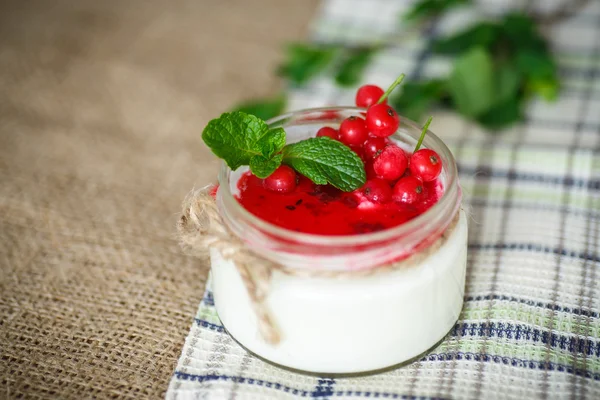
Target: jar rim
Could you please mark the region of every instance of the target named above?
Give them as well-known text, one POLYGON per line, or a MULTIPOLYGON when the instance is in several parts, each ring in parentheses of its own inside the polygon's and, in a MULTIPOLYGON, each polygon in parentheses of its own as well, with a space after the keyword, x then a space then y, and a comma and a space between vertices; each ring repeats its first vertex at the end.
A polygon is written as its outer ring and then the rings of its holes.
MULTIPOLYGON (((285 239, 303 243, 309 245, 324 246, 344 246, 370 243, 389 240, 402 235, 408 234, 424 224, 430 223, 440 214, 449 208, 458 208, 460 201, 460 191, 458 184, 457 166, 451 151, 439 137, 432 132, 428 130, 423 143, 428 148, 433 148, 445 162, 443 167, 446 171, 448 177, 443 194, 437 202, 426 211, 409 221, 394 227, 379 231, 370 233, 346 235, 324 235, 299 232, 281 227, 266 221, 256 216, 243 207, 231 192, 229 184, 229 176, 231 169, 222 161, 218 178, 220 186, 217 195, 229 210, 237 213, 265 233, 285 239)), ((366 112, 366 108, 336 106, 338 107, 323 107, 302 109, 283 114, 266 121, 269 126, 284 120, 306 114, 321 112, 366 112)), ((422 128, 414 121, 399 115, 402 124, 420 132, 422 128)))

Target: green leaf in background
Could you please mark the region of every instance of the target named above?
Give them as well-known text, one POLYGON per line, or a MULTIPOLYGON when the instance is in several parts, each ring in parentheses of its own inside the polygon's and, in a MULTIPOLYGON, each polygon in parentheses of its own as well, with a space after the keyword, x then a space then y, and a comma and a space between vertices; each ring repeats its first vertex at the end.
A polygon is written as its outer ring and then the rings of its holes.
POLYGON ((283 152, 283 163, 288 165, 314 182, 321 185, 329 183, 343 191, 349 192, 361 187, 366 182, 366 175, 362 161, 351 149, 340 142, 326 137, 318 137, 304 140, 284 147, 283 152))
MULTIPOLYGON (((455 56, 453 71, 447 76, 437 80, 407 83, 404 92, 388 100, 401 114, 418 121, 428 109, 437 106, 453 109, 463 116, 492 128, 517 121, 531 96, 539 96, 548 101, 555 100, 559 92, 559 76, 555 59, 547 40, 538 27, 548 19, 528 15, 515 7, 514 11, 478 21, 469 27, 454 34, 435 39, 431 46, 432 52, 455 56)), ((336 84, 346 87, 357 85, 371 62, 376 51, 383 47, 393 47, 400 38, 392 37, 385 42, 366 44, 360 48, 347 49, 340 45, 292 44, 287 47, 286 60, 279 68, 279 73, 295 85, 301 85, 324 71, 335 78, 336 84)), ((453 8, 476 3, 471 0, 415 0, 400 21, 403 25, 441 16, 453 8)), ((275 100, 244 104, 240 109, 267 119, 282 112, 283 99, 279 98, 275 100)))
POLYGON ((496 105, 480 116, 477 119, 480 124, 491 130, 496 130, 504 128, 517 122, 522 120, 522 103, 520 99, 516 97, 507 100, 502 103, 496 105))
POLYGON ((202 134, 202 139, 215 155, 223 159, 231 169, 235 170, 243 165, 248 165, 253 156, 259 155, 270 159, 274 151, 279 151, 285 143, 285 133, 282 128, 270 130, 264 121, 254 116, 241 112, 223 113, 219 118, 209 121, 202 134))
POLYGON ((339 49, 334 47, 325 47, 308 44, 292 43, 286 48, 287 57, 286 61, 278 68, 279 75, 285 77, 295 84, 300 85, 304 84, 311 78, 321 72, 330 65, 339 49))
POLYGON ((526 76, 526 87, 528 91, 541 96, 545 99, 549 101, 555 100, 558 94, 559 88, 558 74, 556 65, 553 59, 549 53, 545 51, 523 49, 519 51, 516 56, 516 67, 526 76))
POLYGON ((453 7, 461 5, 469 4, 472 0, 420 0, 414 4, 412 8, 408 12, 403 15, 403 20, 408 21, 418 20, 436 16, 453 7))
POLYGON ((505 63, 496 67, 497 93, 495 102, 496 104, 503 103, 509 99, 514 98, 518 95, 521 83, 521 74, 516 67, 509 63, 505 63))
POLYGON ((458 57, 454 64, 454 68, 449 78, 448 85, 449 91, 453 101, 459 112, 466 116, 472 117, 476 117, 485 113, 493 106, 496 98, 494 72, 492 59, 487 51, 479 47, 473 49, 458 57))
POLYGON ((439 79, 416 82, 408 82, 402 86, 402 90, 399 96, 395 96, 390 100, 390 104, 401 114, 413 120, 418 122, 426 111, 432 107, 436 103, 447 94, 447 81, 439 79))
POLYGON ((335 76, 336 83, 341 86, 352 86, 359 83, 366 68, 371 60, 375 50, 373 49, 358 49, 356 50, 351 50, 346 56, 339 67, 335 76))
POLYGON ((232 111, 238 111, 253 115, 263 120, 268 120, 282 114, 286 105, 286 97, 282 95, 277 96, 277 97, 244 102, 234 107, 232 111))
POLYGON ((444 54, 458 54, 466 51, 474 47, 481 47, 488 48, 496 44, 501 35, 502 31, 498 24, 489 22, 482 22, 452 36, 436 40, 432 45, 432 50, 437 53, 444 54))
POLYGON ((503 33, 515 48, 528 48, 534 50, 546 51, 547 47, 546 42, 537 30, 535 21, 530 17, 521 13, 511 13, 504 17, 502 24, 503 33))
POLYGON ((526 89, 528 93, 534 93, 540 96, 547 101, 554 101, 557 99, 560 89, 560 84, 557 77, 550 79, 545 79, 539 80, 533 79, 528 81, 526 85, 526 89))
POLYGON ((283 156, 282 154, 277 154, 270 158, 266 158, 262 156, 258 155, 251 158, 249 164, 251 172, 256 176, 262 179, 266 178, 272 174, 281 164, 283 156))

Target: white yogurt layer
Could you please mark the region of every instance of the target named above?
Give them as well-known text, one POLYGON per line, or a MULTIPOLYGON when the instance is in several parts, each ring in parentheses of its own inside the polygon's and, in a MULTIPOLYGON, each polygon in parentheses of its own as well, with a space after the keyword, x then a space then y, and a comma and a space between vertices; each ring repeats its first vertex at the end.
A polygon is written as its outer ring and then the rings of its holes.
POLYGON ((418 265, 365 277, 351 278, 303 278, 275 272, 272 279, 267 303, 272 316, 279 329, 282 339, 276 346, 266 343, 261 336, 248 294, 234 263, 224 260, 216 250, 211 250, 211 256, 215 303, 221 321, 233 337, 249 350, 270 361, 290 368, 321 373, 356 373, 384 368, 407 361, 428 350, 445 336, 455 323, 462 308, 465 279, 467 240, 467 222, 465 212, 460 210, 460 218, 454 230, 442 246, 418 265))

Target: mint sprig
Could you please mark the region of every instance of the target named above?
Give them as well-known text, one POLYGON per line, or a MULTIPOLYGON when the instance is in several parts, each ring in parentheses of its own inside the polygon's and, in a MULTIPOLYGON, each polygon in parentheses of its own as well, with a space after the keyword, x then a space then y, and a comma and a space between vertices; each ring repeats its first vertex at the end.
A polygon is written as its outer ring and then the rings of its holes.
POLYGON ((318 184, 330 184, 344 191, 352 191, 362 186, 367 179, 362 161, 352 150, 340 142, 325 137, 313 138, 286 145, 286 134, 283 128, 270 129, 266 123, 258 117, 242 112, 223 113, 219 118, 211 120, 202 133, 203 140, 216 156, 222 158, 231 169, 235 170, 244 165, 248 165, 252 173, 260 178, 265 178, 272 174, 282 163, 288 165, 318 184))
POLYGON ((366 180, 366 175, 362 161, 356 153, 340 142, 327 137, 316 137, 285 146, 283 150, 283 162, 318 184, 325 184, 329 183, 341 190, 349 192, 363 186, 366 180))
POLYGON ((269 176, 281 165, 283 156, 282 154, 275 154, 271 159, 261 156, 255 156, 251 158, 249 163, 250 169, 254 175, 262 179, 266 178, 269 176))
POLYGON ((264 121, 256 117, 241 112, 223 113, 219 118, 211 120, 203 131, 202 136, 204 141, 214 154, 223 159, 231 169, 235 170, 243 165, 249 165, 251 159, 257 155, 269 159, 277 152, 281 151, 285 143, 285 133, 283 129, 270 129, 264 121))

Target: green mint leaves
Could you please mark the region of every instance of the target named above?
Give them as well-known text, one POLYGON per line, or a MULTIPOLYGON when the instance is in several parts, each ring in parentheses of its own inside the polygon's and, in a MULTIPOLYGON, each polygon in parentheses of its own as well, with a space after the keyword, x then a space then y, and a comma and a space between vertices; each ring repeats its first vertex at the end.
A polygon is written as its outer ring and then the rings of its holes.
POLYGON ((235 170, 243 165, 249 165, 252 157, 259 156, 269 159, 285 145, 285 133, 283 129, 275 130, 270 130, 264 121, 256 117, 240 112, 222 114, 220 118, 211 120, 202 133, 202 137, 207 146, 212 150, 214 154, 223 159, 231 169, 235 170))
POLYGON ((366 180, 366 175, 362 161, 350 148, 335 140, 325 137, 307 139, 287 146, 283 149, 283 162, 318 184, 324 184, 329 183, 343 191, 352 191, 362 186, 366 180))
POLYGON ((308 139, 292 144, 286 145, 286 135, 283 128, 270 129, 264 121, 255 116, 240 111, 222 114, 219 118, 211 120, 202 133, 203 140, 213 153, 224 160, 231 169, 235 170, 244 165, 249 165, 251 172, 260 178, 267 178, 283 163, 288 165, 318 184, 330 184, 344 191, 352 191, 362 186, 367 181, 362 161, 351 149, 339 142, 325 137, 308 139))
POLYGON ((251 157, 249 165, 253 174, 262 179, 266 178, 270 175, 281 165, 283 156, 280 154, 276 154, 271 158, 267 158, 263 156, 254 156, 252 159, 251 157))

